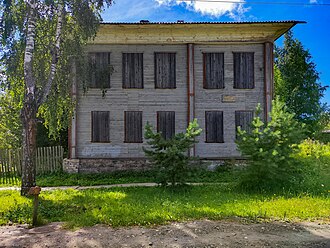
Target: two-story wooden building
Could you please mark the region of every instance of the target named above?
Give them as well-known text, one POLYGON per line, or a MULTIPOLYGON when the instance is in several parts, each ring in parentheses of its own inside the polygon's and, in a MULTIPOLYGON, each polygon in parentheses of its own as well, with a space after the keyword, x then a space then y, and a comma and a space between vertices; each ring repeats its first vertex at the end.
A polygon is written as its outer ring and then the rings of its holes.
POLYGON ((213 159, 236 158, 240 156, 235 144, 237 125, 247 129, 257 104, 261 104, 265 119, 270 110, 273 93, 273 42, 299 22, 298 21, 189 23, 181 21, 174 23, 151 23, 144 21, 139 23, 102 23, 95 39, 88 47, 89 56, 96 69, 91 76, 89 89, 85 94, 81 86, 75 81, 72 94, 76 101, 76 108, 69 134, 69 144, 70 160, 66 161, 65 169, 75 171, 107 171, 117 169, 142 167, 145 161, 142 147, 146 145, 143 137, 144 127, 148 122, 167 137, 171 137, 174 133, 184 132, 189 122, 196 118, 203 131, 193 151, 194 155, 204 159, 213 159), (97 72, 110 66, 113 72, 101 77, 97 72), (100 89, 106 89, 106 94, 102 94, 100 89))

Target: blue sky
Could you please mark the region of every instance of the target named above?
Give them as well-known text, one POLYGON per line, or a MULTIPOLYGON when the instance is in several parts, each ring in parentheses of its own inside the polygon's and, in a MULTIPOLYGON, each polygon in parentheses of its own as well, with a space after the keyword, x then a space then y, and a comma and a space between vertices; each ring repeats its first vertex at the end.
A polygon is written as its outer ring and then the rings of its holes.
MULTIPOLYGON (((330 56, 330 0, 232 0, 221 2, 218 0, 206 0, 186 2, 175 0, 115 0, 115 4, 104 12, 102 16, 104 21, 109 22, 137 22, 143 19, 156 22, 174 22, 178 20, 193 21, 254 21, 293 20, 306 21, 308 24, 299 24, 293 28, 294 36, 301 41, 305 48, 309 49, 315 63, 320 74, 320 80, 323 85, 330 85, 330 70, 328 61, 330 56), (252 3, 262 3, 279 3, 277 4, 254 4, 252 3), (317 5, 319 4, 329 4, 329 5, 317 5), (307 5, 299 5, 303 3, 307 5)), ((330 104, 330 89, 328 89, 322 101, 330 104)), ((282 39, 278 39, 277 45, 281 45, 282 39)))

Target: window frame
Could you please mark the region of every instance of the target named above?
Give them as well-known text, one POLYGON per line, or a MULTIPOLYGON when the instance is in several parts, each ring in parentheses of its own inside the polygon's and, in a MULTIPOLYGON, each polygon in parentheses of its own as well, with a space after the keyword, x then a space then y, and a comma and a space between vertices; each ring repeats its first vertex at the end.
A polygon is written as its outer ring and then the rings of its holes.
MULTIPOLYGON (((175 89, 177 88, 176 83, 176 53, 174 52, 154 52, 154 85, 155 89, 175 89), (174 56, 174 65, 169 64, 168 69, 169 67, 169 76, 171 73, 171 67, 172 69, 174 68, 173 72, 174 82, 168 82, 167 84, 171 84, 173 83, 173 86, 163 87, 160 86, 158 81, 157 78, 157 70, 159 66, 158 65, 157 60, 158 62, 157 55, 161 55, 165 56, 166 55, 170 55, 174 56)), ((171 58, 166 58, 170 61, 171 61, 171 58)), ((171 77, 170 75, 169 77, 171 77)))
MULTIPOLYGON (((224 140, 224 111, 216 110, 213 110, 209 111, 205 111, 205 143, 213 143, 215 144, 220 143, 225 143, 224 140), (221 113, 221 128, 222 126, 221 133, 221 138, 223 138, 219 141, 220 140, 213 141, 209 141, 208 139, 210 130, 209 130, 207 114, 209 113, 221 113)), ((214 128, 212 129, 216 130, 218 129, 214 128)), ((215 136, 218 137, 218 135, 215 136)))
MULTIPOLYGON (((110 111, 91 111, 91 143, 109 143, 111 142, 110 135, 110 111), (107 135, 106 135, 108 139, 106 140, 100 140, 102 139, 97 140, 93 139, 95 138, 94 130, 95 126, 94 119, 94 113, 98 114, 103 113, 107 113, 107 122, 108 128, 106 129, 107 131, 107 135)), ((102 136, 100 133, 99 138, 102 136)), ((100 118, 100 116, 97 117, 100 118)), ((100 121, 99 119, 98 121, 100 121)))
POLYGON ((124 111, 124 143, 143 143, 143 111, 124 111), (138 141, 132 140, 128 140, 128 129, 129 127, 127 118, 129 113, 140 113, 141 117, 140 115, 141 119, 138 121, 140 122, 139 125, 141 125, 140 136, 138 141))
MULTIPOLYGON (((235 125, 236 139, 238 136, 238 131, 237 133, 238 127, 238 126, 242 127, 241 125, 237 125, 238 123, 238 118, 237 120, 238 114, 243 113, 250 113, 252 116, 250 124, 250 126, 252 122, 254 117, 254 111, 252 110, 236 110, 235 113, 235 125)), ((251 130, 247 130, 244 128, 245 129, 240 128, 243 130, 248 131, 253 131, 251 130)))
MULTIPOLYGON (((158 133, 161 132, 163 137, 166 140, 173 138, 175 136, 176 132, 175 124, 176 124, 175 119, 175 111, 157 111, 157 131, 158 133), (161 126, 160 122, 160 118, 161 114, 170 114, 168 113, 173 114, 173 121, 174 123, 171 123, 171 126, 174 127, 172 132, 170 137, 166 137, 167 132, 165 132, 165 134, 162 132, 161 131, 163 130, 160 130, 161 126)), ((172 129, 170 130, 172 131, 172 129)), ((165 127, 166 129, 166 126, 165 127)))
POLYGON ((132 52, 128 52, 124 53, 123 51, 122 56, 122 88, 125 89, 144 89, 144 57, 144 53, 140 52, 130 53, 132 52), (129 78, 134 78, 134 84, 137 79, 136 73, 137 69, 135 66, 136 63, 141 67, 140 70, 141 75, 140 76, 142 81, 139 84, 141 85, 133 85, 132 87, 132 81, 129 80, 129 78), (134 64, 134 68, 132 68, 127 71, 126 72, 126 68, 128 68, 130 63, 134 64), (142 59, 138 63, 136 62, 137 56, 142 56, 137 59, 142 59), (134 76, 130 75, 125 76, 128 73, 133 73, 134 76), (131 61, 134 60, 134 63, 131 61))
MULTIPOLYGON (((93 68, 90 68, 89 69, 91 74, 90 77, 91 77, 89 80, 88 87, 94 89, 110 89, 111 87, 111 68, 110 70, 111 62, 111 52, 89 52, 88 55, 88 59, 89 67, 91 67, 93 64, 93 68), (94 70, 98 70, 97 65, 97 56, 101 56, 102 55, 107 55, 108 59, 107 57, 108 62, 107 62, 106 66, 103 67, 102 70, 107 66, 109 67, 108 78, 108 83, 106 84, 103 83, 105 82, 98 83, 99 81, 97 75, 97 71, 94 70), (95 83, 92 82, 95 81, 95 83), (95 69, 94 67, 95 64, 95 69)), ((105 65, 104 60, 102 64, 105 65)), ((99 65, 101 64, 100 62, 99 65)))
MULTIPOLYGON (((224 89, 225 87, 225 71, 224 52, 203 52, 203 89, 212 89, 210 90, 217 89, 224 89), (207 74, 208 70, 206 60, 208 55, 213 55, 211 54, 218 55, 222 55, 222 62, 221 60, 222 66, 222 73, 221 77, 222 83, 221 81, 219 87, 210 87, 207 81, 207 74)), ((210 65, 211 67, 212 70, 212 65, 210 65)))
POLYGON ((255 87, 255 52, 233 52, 233 88, 236 89, 254 89, 255 87), (240 75, 238 78, 236 71, 238 70, 243 73, 249 70, 247 69, 249 68, 245 68, 249 66, 247 60, 250 58, 246 57, 248 55, 252 55, 252 60, 251 58, 252 64, 252 71, 252 82, 248 81, 249 77, 242 79, 238 83, 238 81, 240 79, 240 75), (235 56, 240 55, 239 60, 239 65, 237 65, 235 57, 235 56), (241 57, 244 56, 245 61, 242 62, 243 58, 241 57), (248 85, 246 86, 244 88, 244 85, 248 85))

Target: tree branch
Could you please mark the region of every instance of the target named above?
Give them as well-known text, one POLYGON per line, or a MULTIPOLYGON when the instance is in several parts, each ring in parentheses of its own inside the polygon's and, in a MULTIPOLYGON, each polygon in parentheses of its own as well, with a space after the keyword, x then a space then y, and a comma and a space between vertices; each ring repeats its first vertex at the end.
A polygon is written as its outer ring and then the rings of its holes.
POLYGON ((58 14, 56 30, 55 39, 55 43, 53 48, 51 51, 52 59, 50 67, 50 70, 47 82, 43 90, 42 90, 40 98, 38 100, 38 106, 39 106, 46 101, 51 90, 52 85, 54 80, 57 66, 58 62, 58 58, 60 50, 61 37, 62 31, 64 14, 65 10, 64 8, 64 4, 60 3, 59 2, 58 9, 58 14))

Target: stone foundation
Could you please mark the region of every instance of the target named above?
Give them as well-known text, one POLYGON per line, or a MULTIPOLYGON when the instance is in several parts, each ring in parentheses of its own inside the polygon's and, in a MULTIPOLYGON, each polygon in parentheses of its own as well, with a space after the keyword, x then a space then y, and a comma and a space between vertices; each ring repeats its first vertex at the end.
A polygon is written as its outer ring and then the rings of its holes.
POLYGON ((149 161, 145 159, 65 159, 63 162, 63 171, 70 173, 105 173, 117 171, 132 171, 147 170, 151 168, 151 165, 149 161))
POLYGON ((79 171, 79 159, 64 159, 63 162, 63 171, 69 173, 78 173, 79 171))
MULTIPOLYGON (((64 172, 71 173, 105 173, 119 171, 138 171, 147 170, 151 169, 151 163, 146 159, 141 158, 137 159, 109 159, 102 158, 98 159, 63 159, 63 168, 64 172)), ((227 165, 232 166, 236 166, 240 167, 245 165, 246 160, 242 159, 224 159, 210 160, 202 159, 198 161, 195 161, 197 166, 202 166, 207 169, 212 171, 216 170, 217 167, 227 165)))

